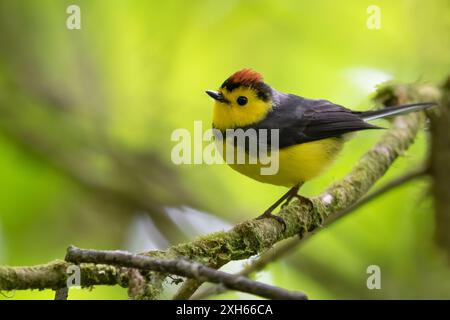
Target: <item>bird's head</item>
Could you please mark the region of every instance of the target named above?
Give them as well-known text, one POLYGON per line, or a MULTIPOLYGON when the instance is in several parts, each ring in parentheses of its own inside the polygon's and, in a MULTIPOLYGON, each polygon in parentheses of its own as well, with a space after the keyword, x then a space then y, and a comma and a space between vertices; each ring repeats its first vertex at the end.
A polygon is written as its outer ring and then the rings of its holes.
POLYGON ((213 116, 213 124, 215 128, 222 130, 246 126, 257 122, 265 118, 265 117, 272 107, 272 91, 271 87, 263 82, 262 76, 258 73, 250 69, 244 69, 235 73, 225 80, 218 91, 212 90, 207 90, 206 93, 215 100, 213 116))

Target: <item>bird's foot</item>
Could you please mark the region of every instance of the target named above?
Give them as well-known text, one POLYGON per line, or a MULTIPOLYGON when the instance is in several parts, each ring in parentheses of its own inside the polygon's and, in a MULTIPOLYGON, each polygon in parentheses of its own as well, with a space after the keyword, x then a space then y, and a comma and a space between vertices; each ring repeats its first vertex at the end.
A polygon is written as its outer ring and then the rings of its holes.
POLYGON ((285 201, 281 206, 282 209, 289 205, 291 201, 293 198, 297 198, 301 203, 307 203, 312 206, 314 206, 313 205, 312 201, 308 198, 302 196, 298 194, 294 194, 285 201))
POLYGON ((296 195, 300 187, 300 184, 298 184, 293 187, 287 192, 271 206, 266 210, 263 214, 256 218, 258 220, 267 218, 271 218, 274 219, 280 223, 283 227, 283 231, 286 230, 286 224, 284 220, 280 216, 274 215, 271 213, 281 204, 283 204, 282 208, 283 207, 296 195))
POLYGON ((287 206, 288 206, 291 201, 294 197, 295 196, 292 196, 286 200, 281 206, 281 209, 283 209, 287 206))
POLYGON ((284 219, 279 216, 272 214, 273 213, 269 210, 267 210, 261 215, 256 218, 256 220, 259 220, 269 218, 273 219, 279 222, 283 227, 283 231, 286 230, 286 224, 284 220, 284 219))
POLYGON ((314 207, 314 204, 310 198, 304 197, 298 194, 294 195, 293 197, 297 198, 300 202, 301 203, 307 203, 309 206, 314 207))

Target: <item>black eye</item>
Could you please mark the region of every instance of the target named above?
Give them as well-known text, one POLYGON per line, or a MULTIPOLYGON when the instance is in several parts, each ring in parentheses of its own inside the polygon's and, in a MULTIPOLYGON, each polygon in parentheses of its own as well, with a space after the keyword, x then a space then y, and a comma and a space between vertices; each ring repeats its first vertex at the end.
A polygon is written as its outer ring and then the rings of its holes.
POLYGON ((247 97, 243 96, 239 96, 237 99, 237 103, 241 106, 245 106, 243 105, 247 104, 248 100, 247 97))

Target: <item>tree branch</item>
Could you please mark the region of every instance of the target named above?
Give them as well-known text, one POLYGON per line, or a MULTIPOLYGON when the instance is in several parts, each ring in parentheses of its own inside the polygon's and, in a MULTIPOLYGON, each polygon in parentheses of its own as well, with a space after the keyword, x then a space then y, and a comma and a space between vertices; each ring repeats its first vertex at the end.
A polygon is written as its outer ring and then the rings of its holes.
POLYGON ((396 188, 403 185, 408 182, 417 178, 425 175, 428 173, 429 169, 425 167, 420 167, 405 174, 392 180, 368 195, 353 205, 346 208, 342 210, 331 216, 325 221, 324 226, 328 226, 340 218, 358 209, 368 203, 396 188))
MULTIPOLYGON (((0 267, 0 290, 8 291, 13 290, 38 289, 50 289, 57 290, 66 286, 68 268, 72 264, 62 260, 56 260, 46 264, 33 266, 31 267, 0 267)), ((88 264, 80 265, 81 287, 89 287, 95 285, 114 285, 118 284, 124 287, 128 287, 128 280, 125 272, 121 268, 117 268, 113 266, 88 264)))
POLYGON ((182 257, 175 259, 163 259, 153 258, 121 251, 89 250, 81 249, 71 246, 67 250, 66 260, 77 264, 82 263, 89 263, 114 265, 142 270, 148 270, 177 275, 196 279, 200 281, 206 281, 221 284, 228 288, 257 295, 269 299, 299 300, 303 300, 307 299, 306 294, 299 292, 293 292, 280 288, 254 281, 242 276, 237 275, 233 275, 204 266, 198 263, 187 260, 182 257))

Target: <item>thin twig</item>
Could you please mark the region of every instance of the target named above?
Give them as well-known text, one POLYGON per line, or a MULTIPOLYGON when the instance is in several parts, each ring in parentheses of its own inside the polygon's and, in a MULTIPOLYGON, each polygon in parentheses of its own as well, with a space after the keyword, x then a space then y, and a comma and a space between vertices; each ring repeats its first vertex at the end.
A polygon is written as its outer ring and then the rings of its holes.
POLYGON ((144 256, 121 251, 89 250, 70 246, 67 251, 66 259, 71 262, 76 263, 85 263, 108 264, 137 269, 142 270, 148 270, 187 277, 209 282, 222 284, 228 288, 249 293, 270 299, 299 300, 304 300, 308 298, 304 293, 291 291, 248 279, 247 277, 233 275, 207 267, 198 263, 183 258, 173 259, 161 259, 144 256))

